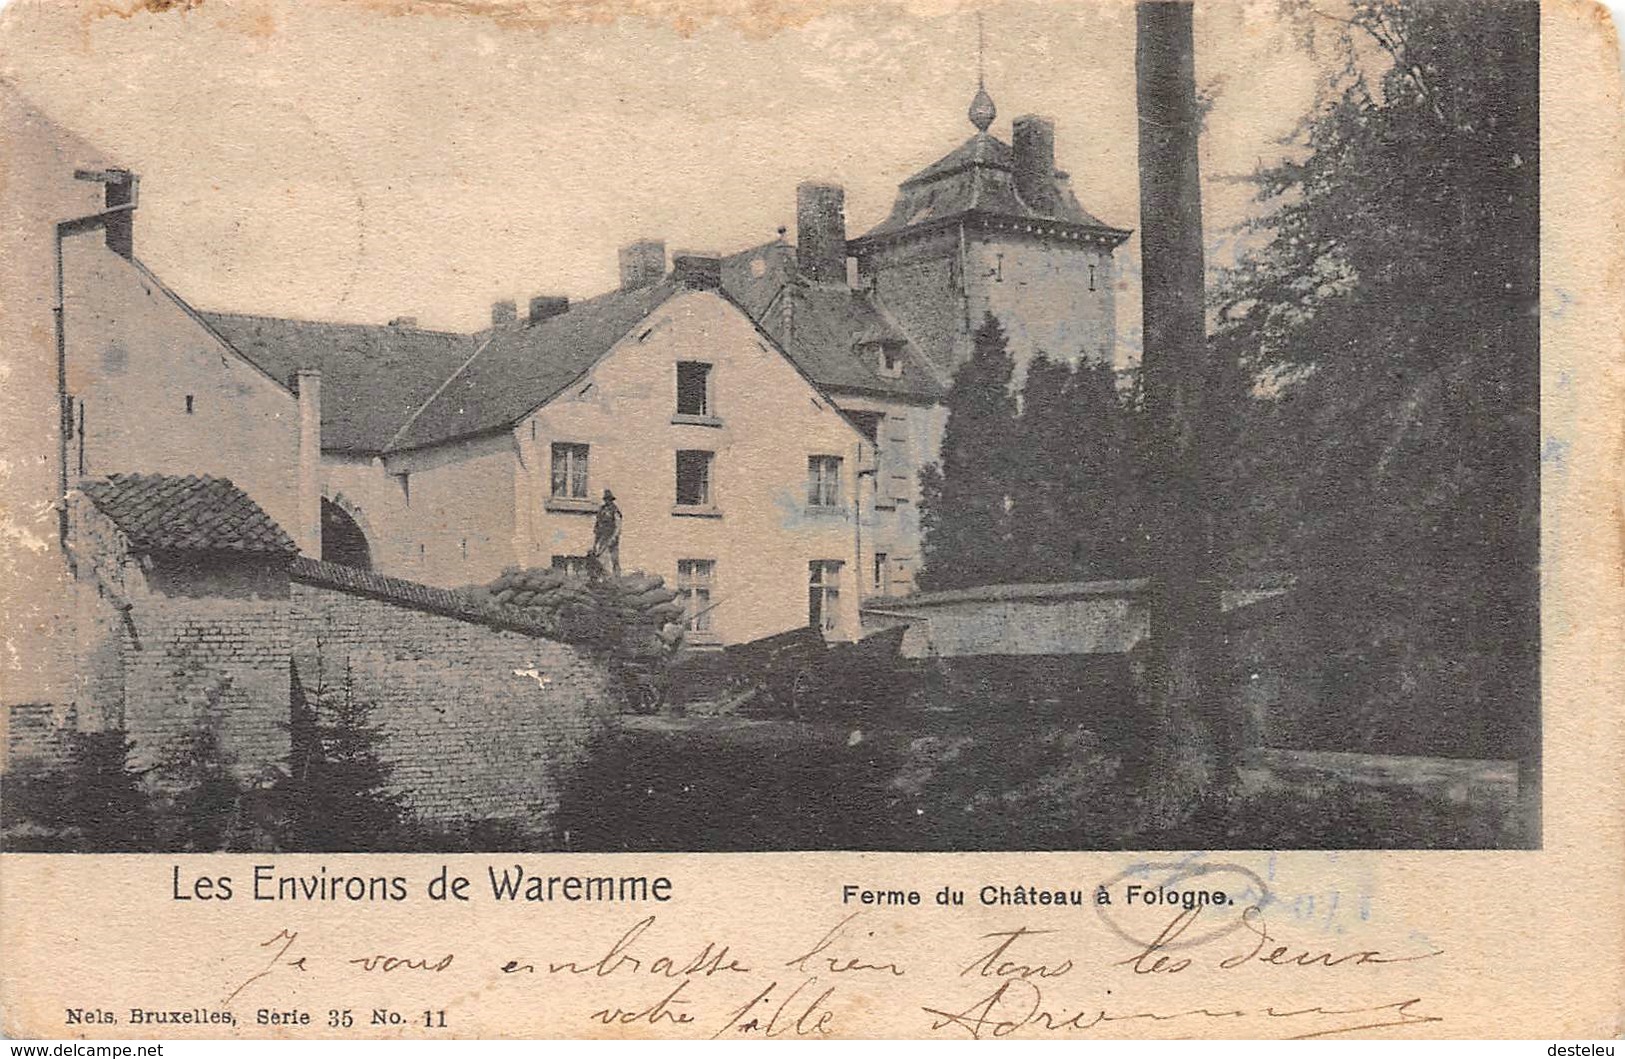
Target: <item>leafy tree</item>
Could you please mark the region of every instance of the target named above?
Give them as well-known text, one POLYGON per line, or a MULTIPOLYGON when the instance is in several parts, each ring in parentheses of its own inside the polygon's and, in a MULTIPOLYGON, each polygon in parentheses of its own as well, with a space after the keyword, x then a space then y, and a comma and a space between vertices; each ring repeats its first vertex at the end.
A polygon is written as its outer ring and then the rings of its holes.
POLYGON ((295 673, 291 699, 290 752, 283 801, 292 848, 321 852, 360 852, 392 850, 400 846, 406 811, 389 785, 390 767, 378 754, 387 733, 371 722, 372 705, 356 696, 348 667, 343 680, 335 686, 320 678, 309 696, 295 673))
POLYGON ((1019 564, 1014 557, 1009 506, 1016 484, 1012 442, 1016 436, 1016 409, 1010 386, 1015 366, 1008 352, 1005 331, 990 312, 974 334, 972 357, 957 370, 946 399, 948 412, 939 465, 931 465, 920 472, 923 567, 919 575, 921 586, 933 590, 1007 581, 1019 564))
POLYGON ((1306 32, 1317 45, 1330 25, 1347 58, 1310 123, 1303 155, 1259 174, 1260 199, 1273 208, 1259 225, 1273 237, 1226 278, 1220 292, 1218 342, 1247 353, 1276 391, 1255 466, 1257 494, 1292 520, 1259 526, 1241 546, 1284 556, 1298 572, 1309 648, 1304 662, 1320 668, 1330 742, 1355 737, 1374 750, 1533 757, 1537 741, 1538 619, 1538 6, 1509 0, 1463 6, 1408 0, 1355 0, 1342 21, 1309 11, 1306 32))

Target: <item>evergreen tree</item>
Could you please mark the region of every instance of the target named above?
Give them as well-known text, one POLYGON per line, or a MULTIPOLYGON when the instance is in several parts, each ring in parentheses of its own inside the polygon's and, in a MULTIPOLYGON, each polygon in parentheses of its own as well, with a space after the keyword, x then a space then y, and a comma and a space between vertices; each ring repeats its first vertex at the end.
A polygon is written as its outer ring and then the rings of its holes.
POLYGON ((1087 537, 1087 529, 1071 521, 1081 510, 1077 494, 1087 480, 1087 472, 1080 465, 1087 455, 1081 450, 1079 425, 1068 400, 1074 374, 1064 362, 1053 361, 1040 351, 1030 360, 1023 388, 1018 428, 1013 438, 1018 487, 1010 505, 1015 560, 1019 565, 1014 577, 1025 581, 1058 582, 1081 576, 1079 551, 1087 537))
POLYGON ((918 578, 922 587, 933 590, 994 583, 1010 579, 1021 565, 1013 553, 1010 507, 1017 485, 1014 454, 1017 423, 1015 401, 1009 389, 1015 366, 1008 352, 1005 331, 989 312, 974 335, 972 357, 957 370, 946 399, 948 414, 941 450, 941 463, 923 469, 920 477, 923 566, 918 578))
POLYGON ((121 729, 94 732, 74 732, 68 735, 65 758, 59 766, 21 764, 6 772, 0 806, 0 821, 3 825, 5 849, 17 851, 86 852, 142 852, 154 849, 154 816, 142 773, 130 767, 129 759, 134 746, 121 729))
POLYGON ((201 714, 190 735, 167 755, 157 772, 170 788, 159 815, 159 845, 166 850, 189 852, 212 852, 232 849, 243 790, 233 771, 233 757, 224 749, 219 732, 220 716, 217 696, 211 695, 210 705, 201 714))
POLYGON ((389 785, 390 767, 378 754, 387 733, 371 723, 372 706, 355 696, 349 668, 337 686, 320 679, 310 695, 306 693, 298 676, 294 675, 291 705, 289 776, 282 801, 290 834, 288 844, 296 849, 320 852, 366 852, 398 849, 403 839, 404 808, 389 785))

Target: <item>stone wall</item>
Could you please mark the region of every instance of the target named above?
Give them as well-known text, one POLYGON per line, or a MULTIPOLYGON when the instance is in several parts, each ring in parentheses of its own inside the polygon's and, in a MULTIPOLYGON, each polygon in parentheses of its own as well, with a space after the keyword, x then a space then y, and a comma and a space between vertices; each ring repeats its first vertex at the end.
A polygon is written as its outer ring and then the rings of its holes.
POLYGON ((513 615, 492 615, 453 593, 370 573, 300 558, 292 570, 293 659, 297 678, 306 697, 348 694, 373 708, 368 722, 386 732, 380 755, 394 767, 392 778, 420 820, 448 824, 472 820, 511 820, 545 832, 572 768, 581 761, 590 738, 604 727, 613 708, 604 668, 577 649, 547 638, 551 630, 513 615))

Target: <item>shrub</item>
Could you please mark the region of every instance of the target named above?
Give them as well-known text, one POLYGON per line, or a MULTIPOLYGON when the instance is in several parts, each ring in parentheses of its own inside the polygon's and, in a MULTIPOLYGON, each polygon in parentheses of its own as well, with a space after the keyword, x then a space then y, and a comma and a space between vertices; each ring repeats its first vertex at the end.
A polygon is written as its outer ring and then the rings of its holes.
POLYGON ((6 776, 0 804, 4 849, 15 851, 70 852, 143 852, 155 848, 154 811, 140 772, 130 768, 129 758, 134 746, 121 729, 96 732, 73 732, 69 737, 64 762, 55 768, 41 763, 19 765, 6 776))

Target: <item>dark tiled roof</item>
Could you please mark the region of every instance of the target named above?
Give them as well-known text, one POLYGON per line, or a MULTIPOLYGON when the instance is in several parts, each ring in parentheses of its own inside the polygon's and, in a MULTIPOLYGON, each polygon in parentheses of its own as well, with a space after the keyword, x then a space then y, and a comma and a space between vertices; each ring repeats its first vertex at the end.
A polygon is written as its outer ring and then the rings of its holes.
POLYGON ((889 217, 855 241, 863 241, 953 218, 970 215, 1065 222, 1098 230, 1100 234, 1121 241, 1129 233, 1105 224, 1082 208, 1064 176, 1057 172, 1049 202, 1029 203, 1018 194, 1014 176, 1012 147, 990 134, 978 133, 944 157, 902 182, 889 217))
POLYGON ((479 337, 393 326, 308 321, 227 313, 203 313, 203 318, 243 355, 284 383, 300 368, 313 367, 321 370, 323 449, 368 453, 382 452, 401 427, 476 350, 479 337))
POLYGON ((906 335, 863 293, 840 285, 809 284, 796 277, 795 249, 780 241, 736 253, 723 260, 723 283, 726 291, 820 388, 860 392, 936 401, 945 390, 906 335), (858 345, 877 342, 894 345, 902 359, 902 376, 895 378, 880 374, 877 352, 858 345))
POLYGON ((79 489, 122 531, 134 552, 177 551, 233 552, 291 556, 299 551, 290 536, 243 491, 227 479, 207 476, 122 474, 82 482, 79 489))
POLYGON ((632 291, 616 290, 573 305, 568 311, 532 325, 516 324, 483 333, 476 351, 456 372, 439 376, 445 382, 419 412, 401 427, 390 448, 409 449, 506 428, 559 394, 680 288, 669 279, 632 291))

